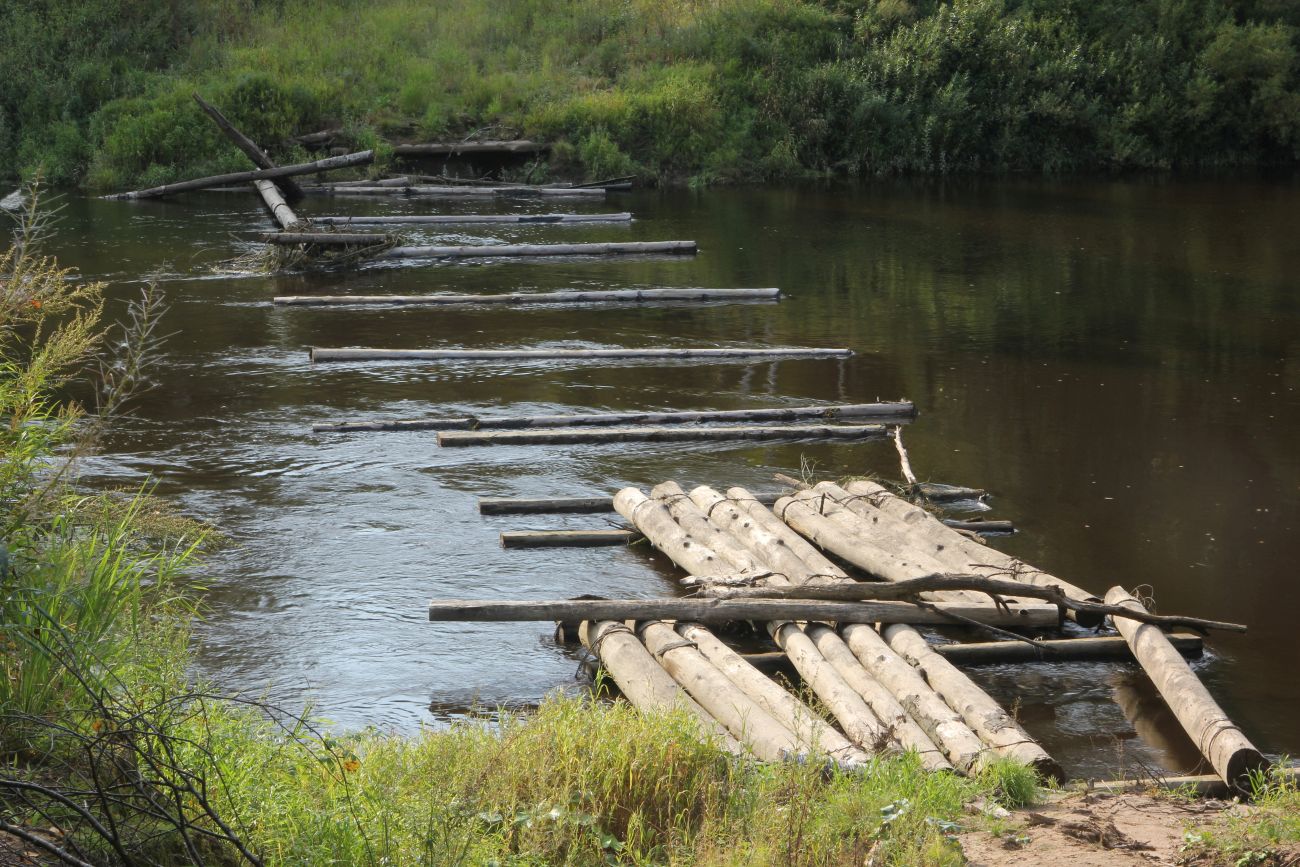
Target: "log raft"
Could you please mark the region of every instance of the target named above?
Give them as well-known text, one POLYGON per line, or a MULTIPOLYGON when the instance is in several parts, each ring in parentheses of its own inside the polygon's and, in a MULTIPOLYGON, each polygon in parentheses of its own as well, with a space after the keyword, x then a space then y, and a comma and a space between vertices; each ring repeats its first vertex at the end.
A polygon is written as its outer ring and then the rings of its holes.
MULTIPOLYGON (((274 305, 331 307, 346 306, 377 306, 388 307, 496 304, 509 305, 532 304, 583 304, 670 301, 778 301, 782 291, 778 288, 681 288, 565 291, 480 294, 278 296, 273 299, 274 305)), ((388 238, 382 235, 323 235, 329 237, 388 238)), ((278 233, 268 237, 284 237, 286 233, 278 233)))

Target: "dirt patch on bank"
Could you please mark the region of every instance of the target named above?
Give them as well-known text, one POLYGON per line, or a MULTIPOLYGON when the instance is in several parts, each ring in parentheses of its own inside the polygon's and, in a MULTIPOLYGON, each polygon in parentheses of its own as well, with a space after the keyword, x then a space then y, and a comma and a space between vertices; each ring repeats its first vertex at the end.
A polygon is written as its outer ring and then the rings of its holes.
MULTIPOLYGON (((1219 800, 1188 800, 1140 794, 1076 794, 1054 798, 1039 807, 993 816, 985 814, 983 828, 962 833, 957 839, 971 867, 1126 867, 1130 865, 1193 865, 1207 867, 1240 863, 1201 846, 1197 830, 1219 828, 1234 816, 1249 816, 1250 806, 1219 800)), ((1290 847, 1285 851, 1252 853, 1251 866, 1300 867, 1300 848, 1290 847)))

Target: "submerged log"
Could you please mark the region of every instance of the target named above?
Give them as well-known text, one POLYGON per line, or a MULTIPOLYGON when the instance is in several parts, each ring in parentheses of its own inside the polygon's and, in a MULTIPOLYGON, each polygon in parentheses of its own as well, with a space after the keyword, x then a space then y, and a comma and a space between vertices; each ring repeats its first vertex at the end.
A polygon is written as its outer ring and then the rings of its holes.
POLYGON ((629 545, 643 538, 640 533, 630 530, 608 529, 604 530, 521 531, 500 533, 500 539, 502 548, 602 547, 623 545, 629 545))
POLYGON ((724 348, 569 349, 507 350, 339 348, 311 348, 311 360, 315 362, 332 361, 420 360, 593 360, 616 359, 624 360, 657 359, 751 359, 759 361, 789 358, 841 358, 853 355, 850 349, 808 347, 804 348, 724 348))
POLYGON ((897 624, 885 627, 884 636, 890 647, 919 670, 927 682, 982 740, 1000 754, 1033 768, 1041 775, 1058 780, 1064 779, 1063 769, 1015 721, 1012 717, 964 674, 932 649, 922 635, 908 625, 897 624))
POLYGON ((497 186, 493 187, 416 185, 401 186, 324 185, 312 188, 311 192, 332 195, 366 195, 383 194, 419 197, 452 198, 531 197, 562 198, 603 199, 606 195, 604 188, 586 189, 528 186, 497 186))
POLYGON ((644 442, 735 441, 759 441, 821 439, 862 439, 883 437, 886 431, 882 425, 787 425, 783 426, 743 426, 697 427, 692 426, 605 428, 598 429, 580 428, 533 431, 466 432, 452 431, 439 432, 437 436, 438 446, 446 447, 644 442))
MULTIPOLYGON (((1269 763, 1216 703, 1203 684, 1158 627, 1115 615, 1112 620, 1131 648, 1135 656, 1200 752, 1227 784, 1244 793, 1250 793, 1249 773, 1267 768, 1269 763)), ((1118 586, 1110 589, 1106 596, 1107 603, 1145 613, 1139 601, 1118 586)))
MULTIPOLYGON (((369 431, 506 429, 644 424, 653 425, 723 421, 789 421, 818 418, 868 418, 883 417, 897 405, 890 404, 849 405, 706 411, 603 413, 501 417, 476 417, 376 422, 349 422, 315 425, 312 431, 369 431)), ((602 498, 608 505, 608 511, 612 511, 612 498, 602 498)))
POLYGON ((442 294, 424 295, 277 296, 272 300, 275 305, 309 306, 432 306, 466 304, 578 304, 662 301, 700 301, 779 300, 780 288, 732 289, 666 288, 656 289, 563 291, 464 295, 442 294))
POLYGON ((527 140, 486 140, 482 141, 452 142, 432 142, 394 145, 392 151, 395 156, 449 156, 467 154, 530 154, 548 152, 551 145, 527 140))
POLYGON ((112 200, 132 200, 156 198, 187 191, 197 190, 234 183, 250 182, 275 179, 366 164, 373 161, 373 151, 367 151, 324 159, 308 163, 220 175, 163 185, 147 189, 107 195, 101 198, 112 200))
POLYGON ((606 622, 583 622, 579 629, 579 637, 583 645, 596 657, 626 698, 641 711, 662 711, 685 710, 699 720, 703 733, 717 738, 725 750, 736 753, 742 752, 740 745, 720 724, 682 690, 669 674, 660 666, 627 626, 622 623, 606 622))
MULTIPOLYGON (((193 93, 192 97, 203 111, 215 122, 229 140, 233 143, 260 169, 273 169, 278 167, 260 147, 231 124, 229 120, 217 109, 201 98, 197 93, 193 93)), ((292 205, 303 198, 304 194, 301 188, 290 177, 282 177, 277 184, 282 191, 286 200, 292 205)))
POLYGON ((312 244, 317 245, 377 245, 391 243, 394 239, 393 235, 381 234, 340 233, 328 232, 292 232, 283 231, 259 233, 259 240, 268 243, 283 245, 312 244))
POLYGON ((491 224, 495 223, 550 224, 574 224, 598 222, 631 222, 633 215, 625 212, 604 214, 520 214, 486 215, 482 214, 402 215, 327 216, 313 218, 313 222, 320 225, 418 224, 491 224))
MULTIPOLYGON (((1014 662, 1099 660, 1112 659, 1134 659, 1131 650, 1124 638, 1115 636, 1088 636, 1062 639, 1036 639, 1030 642, 1011 640, 931 645, 932 649, 952 662, 964 665, 1001 664, 1014 662)), ((1201 636, 1189 633, 1166 634, 1171 645, 1184 656, 1199 657, 1203 651, 1203 640, 1201 636)))
POLYGON ((390 259, 421 258, 454 259, 458 258, 539 257, 654 254, 693 255, 697 252, 697 243, 691 240, 674 240, 653 242, 617 242, 557 244, 483 245, 457 246, 416 246, 396 247, 377 258, 390 259))
POLYGON ((268 180, 259 180, 252 182, 275 220, 286 230, 292 229, 300 224, 300 220, 284 199, 279 190, 274 183, 268 180))

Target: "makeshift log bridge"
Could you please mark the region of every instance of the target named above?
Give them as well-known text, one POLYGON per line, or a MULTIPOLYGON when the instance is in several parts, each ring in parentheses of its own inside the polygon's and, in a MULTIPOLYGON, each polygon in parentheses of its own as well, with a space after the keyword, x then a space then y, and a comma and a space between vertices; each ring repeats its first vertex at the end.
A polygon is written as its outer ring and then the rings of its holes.
POLYGON ((780 299, 780 288, 754 288, 716 289, 684 287, 680 288, 562 291, 460 295, 454 294, 402 295, 278 296, 273 299, 274 305, 330 307, 344 306, 385 307, 461 305, 587 304, 643 302, 670 302, 775 301, 780 299))
POLYGON ((934 646, 914 626, 947 622, 1008 635, 998 624, 1052 626, 1068 611, 1082 623, 1113 617, 1129 646, 1222 779, 1241 791, 1249 773, 1268 764, 1211 699, 1182 659, 1181 652, 1200 650, 1195 639, 1165 635, 1164 627, 1245 630, 1237 624, 1151 614, 1116 587, 1105 600, 1017 561, 998 561, 993 552, 873 483, 820 483, 776 498, 771 509, 746 489, 698 487, 688 493, 671 481, 645 492, 624 488, 613 497, 613 507, 642 536, 689 575, 682 582, 698 591, 697 598, 510 602, 432 601, 430 620, 580 620, 579 637, 633 703, 642 683, 668 675, 706 714, 759 759, 824 752, 850 766, 862 755, 913 749, 928 769, 971 772, 998 755, 1029 765, 1045 776, 1060 778, 1063 771, 1010 715, 954 665, 955 660, 987 661, 1015 644, 1023 658, 1095 658, 1120 652, 1116 638, 1011 641, 934 646), (789 693, 777 699, 770 679, 704 625, 743 621, 761 624, 798 676, 835 719, 834 738, 805 724, 812 712, 789 693), (783 603, 755 609, 730 606, 775 601, 783 603), (617 636, 619 652, 610 654, 604 639, 617 636), (816 609, 812 602, 835 602, 845 607, 816 609))

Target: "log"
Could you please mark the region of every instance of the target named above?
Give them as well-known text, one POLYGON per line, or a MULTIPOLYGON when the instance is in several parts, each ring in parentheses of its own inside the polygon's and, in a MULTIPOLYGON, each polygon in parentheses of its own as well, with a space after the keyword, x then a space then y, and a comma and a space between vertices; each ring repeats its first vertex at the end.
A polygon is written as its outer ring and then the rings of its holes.
POLYGON ((754 517, 735 497, 731 499, 706 486, 699 486, 691 491, 690 500, 714 524, 748 549, 761 564, 759 568, 776 573, 766 579, 769 584, 779 584, 784 589, 800 589, 798 585, 827 581, 843 577, 839 572, 819 574, 804 561, 787 536, 771 524, 754 517))
POLYGON ((439 142, 400 144, 393 146, 393 154, 397 156, 448 156, 468 154, 530 154, 548 152, 551 145, 527 140, 487 140, 463 142, 439 142))
POLYGON ((758 670, 706 629, 697 624, 686 623, 677 625, 677 632, 688 641, 726 677, 775 719, 796 735, 799 740, 815 751, 826 753, 844 767, 860 766, 869 762, 869 755, 828 724, 806 705, 785 689, 758 670))
POLYGON ((982 535, 1009 535, 1016 533, 1014 522, 1007 520, 978 520, 942 519, 943 524, 955 530, 973 532, 982 535))
POLYGON ((662 503, 679 526, 692 538, 700 540, 719 556, 742 576, 754 578, 772 571, 742 543, 710 520, 706 514, 694 504, 676 482, 666 481, 651 489, 652 500, 662 503))
POLYGON ((314 348, 310 349, 312 361, 438 360, 575 360, 710 359, 775 360, 787 358, 840 358, 852 356, 852 350, 832 348, 755 348, 606 349, 552 349, 530 350, 516 349, 498 350, 342 348, 314 348))
POLYGON ((579 628, 579 637, 583 645, 596 657, 625 697, 642 712, 668 712, 683 710, 698 719, 703 734, 717 738, 723 748, 734 753, 742 752, 740 745, 720 724, 682 690, 672 678, 654 659, 630 629, 620 623, 607 622, 583 622, 579 628))
POLYGON ((1062 769, 1015 721, 1012 717, 956 667, 931 649, 919 632, 907 625, 897 624, 885 627, 884 636, 891 648, 919 670, 927 682, 982 740, 999 754, 1031 767, 1042 776, 1057 780, 1065 779, 1062 769))
POLYGON ((329 144, 332 140, 343 132, 342 128, 332 128, 320 131, 296 136, 290 139, 291 142, 307 146, 317 146, 329 144))
POLYGON ((809 747, 799 741, 796 735, 776 720, 718 670, 690 642, 683 640, 668 624, 653 621, 639 625, 639 632, 647 648, 679 685, 734 737, 762 761, 779 761, 806 753, 809 747))
POLYGON ((259 180, 252 182, 275 220, 286 230, 294 228, 300 224, 300 220, 287 203, 274 183, 268 180, 259 180))
POLYGON ((501 547, 508 548, 598 547, 615 546, 627 546, 642 539, 641 534, 630 530, 609 529, 603 530, 529 531, 505 532, 500 533, 501 547))
POLYGON ((841 628, 842 637, 851 652, 868 673, 887 689, 909 715, 944 753, 953 766, 964 773, 974 772, 985 765, 992 754, 956 711, 952 709, 912 666, 895 652, 870 625, 852 624, 841 628))
POLYGON ((879 438, 886 434, 882 425, 787 425, 783 426, 659 427, 648 426, 640 427, 589 429, 582 428, 555 429, 543 431, 439 432, 437 436, 438 446, 445 447, 643 442, 736 441, 760 441, 818 439, 856 439, 879 438))
POLYGON ((520 498, 496 498, 484 497, 479 499, 478 506, 480 514, 489 515, 544 514, 601 514, 615 511, 613 497, 603 496, 599 497, 575 497, 536 499, 520 498))
MULTIPOLYGON (((1037 640, 1028 643, 1014 640, 932 645, 932 649, 950 661, 963 665, 998 664, 1043 661, 1047 662, 1122 659, 1133 660, 1133 655, 1125 639, 1115 636, 1089 636, 1076 638, 1037 640)), ((1203 653, 1203 640, 1201 636, 1189 633, 1175 633, 1166 636, 1172 646, 1185 656, 1198 657, 1203 653)))
POLYGON ((394 236, 385 234, 373 233, 298 232, 259 232, 259 241, 281 245, 311 244, 320 245, 378 245, 390 243, 394 240, 394 236))
MULTIPOLYGON (((1216 774, 1202 775, 1156 776, 1131 780, 1083 781, 1072 787, 1085 792, 1111 793, 1142 792, 1157 789, 1181 793, 1189 791, 1198 797, 1209 798, 1224 798, 1240 795, 1239 791, 1232 789, 1216 774)), ((1274 769, 1273 774, 1280 776, 1294 786, 1300 783, 1300 766, 1294 766, 1282 770, 1274 769)))
POLYGON ((383 253, 379 258, 386 259, 430 258, 446 259, 467 258, 581 256, 653 254, 694 255, 697 251, 696 242, 690 239, 652 242, 613 242, 566 244, 475 245, 465 246, 416 246, 396 247, 383 253))
POLYGON ((630 222, 633 218, 631 212, 602 214, 514 214, 486 215, 482 214, 400 215, 327 216, 313 218, 313 222, 319 225, 342 225, 411 224, 415 225, 430 224, 486 224, 509 223, 532 224, 575 224, 599 222, 630 222))
POLYGON ((896 601, 846 603, 815 600, 718 599, 710 598, 660 598, 652 599, 600 599, 527 601, 509 600, 431 600, 427 619, 436 622, 454 621, 473 622, 616 620, 681 620, 708 623, 727 623, 741 621, 810 620, 834 622, 903 623, 928 625, 951 624, 955 616, 994 626, 1045 627, 1057 624, 1056 606, 1027 606, 1010 611, 987 605, 941 602, 922 605, 896 601))
POLYGON ((395 186, 367 185, 344 186, 340 185, 324 185, 312 188, 310 192, 331 195, 364 195, 383 194, 419 197, 458 198, 528 197, 602 199, 606 196, 606 191, 600 188, 590 189, 560 188, 529 186, 502 186, 488 187, 421 185, 395 186))
MULTIPOLYGON (((338 431, 453 430, 505 429, 642 424, 655 425, 723 421, 789 421, 814 418, 838 419, 883 417, 894 410, 892 404, 861 404, 740 410, 661 412, 601 413, 502 417, 475 417, 376 422, 347 422, 313 425, 313 432, 338 431)), ((602 498, 608 505, 607 511, 612 511, 612 499, 602 498)))
MULTIPOLYGON (((988 568, 977 571, 998 571, 1008 573, 1008 577, 1037 586, 1058 586, 1071 598, 1083 601, 1100 602, 1099 597, 1079 587, 996 550, 981 546, 944 525, 927 512, 898 497, 874 482, 861 480, 848 483, 846 489, 848 493, 869 503, 910 525, 912 538, 925 540, 933 547, 952 548, 970 558, 973 563, 983 564, 988 568)), ((1080 625, 1090 627, 1098 625, 1102 619, 1091 615, 1081 615, 1082 619, 1075 618, 1080 625)))
MULTIPOLYGON (((1185 730, 1214 770, 1228 785, 1245 794, 1250 792, 1249 773, 1268 768, 1269 763, 1219 707, 1203 684, 1158 627, 1115 615, 1112 620, 1129 645, 1138 661, 1185 730)), ((1141 604, 1121 587, 1110 588, 1106 596, 1106 603, 1145 612, 1141 604)))
MULTIPOLYGON (((704 301, 777 300, 781 297, 779 288, 733 289, 674 289, 565 291, 463 295, 444 294, 422 295, 276 296, 273 304, 291 306, 433 306, 467 304, 577 304, 665 301, 704 301)), ((339 237, 375 237, 385 239, 389 236, 366 236, 340 235, 339 237)), ((331 237, 322 233, 321 237, 331 237)))
MULTIPOLYGON (((197 93, 192 93, 193 98, 199 106, 217 125, 229 140, 233 143, 260 169, 273 169, 278 167, 260 147, 231 124, 221 112, 201 98, 197 93)), ((304 194, 301 188, 289 177, 281 179, 278 185, 288 203, 292 204, 302 199, 304 194)))
POLYGON ((736 567, 710 548, 704 539, 696 537, 679 525, 663 503, 652 500, 635 487, 621 489, 614 497, 613 501, 616 511, 647 538, 656 549, 661 551, 680 567, 692 574, 711 576, 725 575, 734 571, 736 567))
POLYGON ((374 156, 373 151, 368 151, 328 158, 308 163, 213 176, 158 186, 147 189, 107 195, 101 198, 111 200, 135 200, 161 197, 183 192, 230 184, 275 179, 372 163, 374 156))

